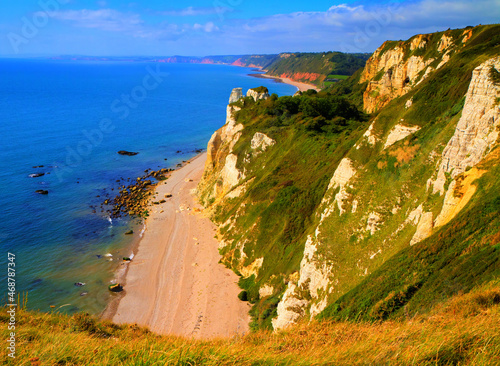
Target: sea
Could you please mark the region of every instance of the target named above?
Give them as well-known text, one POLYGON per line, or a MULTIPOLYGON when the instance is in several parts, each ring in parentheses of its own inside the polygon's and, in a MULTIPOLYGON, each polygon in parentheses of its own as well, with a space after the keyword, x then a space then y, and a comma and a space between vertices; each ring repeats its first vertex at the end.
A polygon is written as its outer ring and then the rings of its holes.
POLYGON ((117 273, 123 272, 123 257, 129 257, 144 228, 143 220, 126 217, 112 219, 101 207, 103 200, 114 195, 123 181, 144 175, 146 169, 172 168, 196 155, 196 149, 205 149, 211 134, 225 123, 226 106, 232 89, 240 86, 244 90, 262 85, 278 95, 292 95, 297 89, 293 86, 268 79, 251 77, 252 69, 227 65, 171 64, 151 62, 55 60, 43 59, 0 59, 0 257, 1 301, 7 302, 7 270, 8 256, 14 254, 16 293, 28 309, 64 313, 86 312, 99 315, 115 295, 108 290, 108 285, 116 280, 117 273), (138 152, 135 156, 118 155, 119 150, 138 152), (132 228, 134 235, 124 235, 132 228), (40 195, 37 190, 49 191, 40 195))

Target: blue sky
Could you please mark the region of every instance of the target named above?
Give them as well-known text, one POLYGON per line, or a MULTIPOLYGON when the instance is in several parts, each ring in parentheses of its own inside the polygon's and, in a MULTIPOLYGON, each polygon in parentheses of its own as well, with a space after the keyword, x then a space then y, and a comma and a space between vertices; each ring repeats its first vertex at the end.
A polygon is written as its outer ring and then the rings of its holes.
POLYGON ((312 0, 308 1, 217 0, 176 2, 155 0, 145 1, 89 0, 15 0, 0 3, 0 56, 66 55, 71 54, 105 56, 154 56, 187 55, 191 56, 291 52, 295 51, 318 52, 323 51, 372 52, 387 39, 406 39, 417 33, 425 33, 480 24, 498 23, 500 19, 500 0, 433 0, 387 1, 312 0))

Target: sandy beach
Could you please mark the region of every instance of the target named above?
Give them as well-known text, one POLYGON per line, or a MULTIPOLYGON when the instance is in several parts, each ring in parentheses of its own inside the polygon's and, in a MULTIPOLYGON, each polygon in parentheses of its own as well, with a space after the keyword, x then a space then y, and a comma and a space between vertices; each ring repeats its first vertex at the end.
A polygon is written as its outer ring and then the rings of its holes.
POLYGON ((156 333, 202 338, 228 337, 247 332, 250 319, 248 313, 250 305, 239 300, 237 295, 241 291, 237 285, 238 276, 219 263, 218 242, 214 238, 216 227, 201 211, 202 207, 197 203, 193 193, 202 175, 206 157, 206 153, 198 156, 188 164, 173 172, 169 178, 156 186, 156 200, 167 200, 163 204, 151 206, 150 215, 146 221, 146 229, 125 277, 125 294, 105 317, 111 318, 116 323, 135 323, 146 326, 156 333), (166 198, 166 194, 172 194, 171 198, 166 198))
POLYGON ((310 89, 315 89, 313 90, 319 91, 320 89, 313 85, 305 83, 295 81, 291 79, 287 78, 278 77, 272 76, 265 74, 261 73, 263 74, 250 74, 250 76, 253 76, 259 78, 261 77, 275 79, 279 80, 284 83, 292 85, 298 88, 299 91, 306 91, 310 89))

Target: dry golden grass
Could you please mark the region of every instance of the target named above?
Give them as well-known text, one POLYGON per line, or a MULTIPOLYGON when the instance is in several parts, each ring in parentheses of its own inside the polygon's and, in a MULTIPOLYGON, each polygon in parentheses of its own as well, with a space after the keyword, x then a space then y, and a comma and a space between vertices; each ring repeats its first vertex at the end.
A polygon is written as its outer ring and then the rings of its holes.
MULTIPOLYGON (((500 285, 491 284, 471 293, 454 297, 429 314, 402 321, 388 321, 376 323, 322 322, 302 323, 281 332, 258 331, 239 338, 204 341, 157 335, 137 326, 120 326, 107 322, 100 322, 91 317, 81 314, 70 316, 22 311, 18 314, 17 337, 17 356, 15 361, 7 356, 6 347, 2 349, 0 360, 5 365, 243 365, 363 365, 367 364, 416 365, 500 365, 500 285)), ((7 327, 2 327, 3 338, 7 339, 7 327)), ((2 323, 7 324, 7 317, 1 316, 2 323)))

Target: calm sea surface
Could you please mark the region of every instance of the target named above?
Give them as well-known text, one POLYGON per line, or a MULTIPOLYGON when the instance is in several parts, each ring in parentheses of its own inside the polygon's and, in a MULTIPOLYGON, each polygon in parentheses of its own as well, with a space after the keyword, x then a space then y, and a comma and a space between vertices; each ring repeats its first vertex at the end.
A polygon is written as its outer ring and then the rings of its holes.
POLYGON ((132 227, 136 233, 141 231, 141 221, 122 218, 112 220, 98 207, 105 197, 113 194, 119 185, 117 178, 138 178, 147 168, 174 167, 178 163, 195 155, 194 149, 204 148, 212 133, 224 124, 226 107, 231 90, 235 87, 246 89, 263 85, 279 95, 292 95, 296 87, 247 76, 251 69, 219 65, 166 64, 122 62, 91 62, 0 59, 0 215, 1 281, 4 285, 0 297, 5 304, 7 292, 7 252, 16 254, 16 286, 19 293, 28 293, 28 308, 46 311, 55 310, 68 313, 85 311, 97 314, 103 310, 112 295, 106 288, 121 267, 121 258, 130 255, 133 237, 123 234, 132 227), (116 153, 120 150, 139 152, 137 156, 121 156, 116 153), (48 195, 36 194, 35 190, 48 190, 48 195), (40 177, 29 177, 37 173, 46 173, 40 177), (83 282, 84 286, 75 286, 75 282, 83 282))

